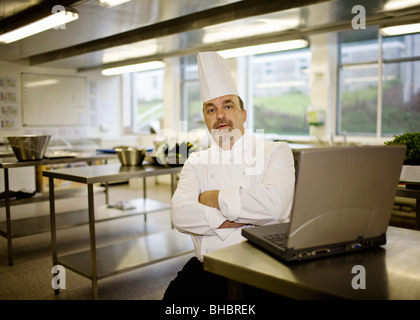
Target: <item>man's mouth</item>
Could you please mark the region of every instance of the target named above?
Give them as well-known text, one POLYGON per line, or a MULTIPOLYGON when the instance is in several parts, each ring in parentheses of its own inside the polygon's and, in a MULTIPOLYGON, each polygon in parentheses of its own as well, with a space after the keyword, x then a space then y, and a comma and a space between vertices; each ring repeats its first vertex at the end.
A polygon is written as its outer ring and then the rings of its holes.
POLYGON ((222 129, 230 127, 232 125, 229 123, 222 123, 220 124, 216 124, 216 129, 222 129))

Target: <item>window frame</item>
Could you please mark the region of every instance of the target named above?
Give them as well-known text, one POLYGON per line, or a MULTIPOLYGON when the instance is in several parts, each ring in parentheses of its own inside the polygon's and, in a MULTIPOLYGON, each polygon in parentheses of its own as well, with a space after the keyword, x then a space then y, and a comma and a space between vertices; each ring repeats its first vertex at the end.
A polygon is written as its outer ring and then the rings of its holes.
POLYGON ((393 135, 392 133, 383 133, 383 88, 384 84, 383 73, 385 65, 393 63, 414 62, 420 62, 420 56, 414 56, 399 58, 388 59, 384 58, 384 37, 378 28, 369 28, 372 30, 376 30, 378 42, 377 44, 378 56, 377 60, 358 62, 342 62, 341 48, 343 43, 342 40, 342 36, 345 31, 340 33, 337 39, 337 73, 336 90, 337 94, 336 98, 335 135, 340 136, 363 137, 370 138, 374 137, 380 139, 387 139, 393 135), (376 117, 376 128, 374 136, 363 132, 348 132, 341 130, 341 118, 342 110, 341 112, 342 103, 341 78, 340 76, 342 71, 345 67, 373 65, 376 64, 378 69, 377 94, 376 117))

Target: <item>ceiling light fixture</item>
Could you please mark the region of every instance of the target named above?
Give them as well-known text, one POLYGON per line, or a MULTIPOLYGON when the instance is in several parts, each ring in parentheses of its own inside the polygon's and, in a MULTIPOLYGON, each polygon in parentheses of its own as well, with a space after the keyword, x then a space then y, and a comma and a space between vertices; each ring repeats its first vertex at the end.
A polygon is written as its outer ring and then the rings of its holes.
POLYGON ((393 36, 420 32, 420 22, 415 24, 400 25, 396 26, 384 27, 380 29, 381 34, 385 36, 393 36))
POLYGON ((111 68, 103 69, 101 72, 102 74, 107 76, 133 72, 152 70, 162 68, 164 67, 164 62, 160 61, 152 61, 150 62, 142 63, 111 68))
POLYGON ((97 0, 97 2, 101 5, 105 7, 111 8, 112 7, 117 6, 124 3, 131 1, 132 0, 97 0))
POLYGON ((384 11, 391 11, 404 9, 419 5, 420 5, 420 1, 418 0, 388 0, 385 4, 383 8, 384 11))
POLYGON ((251 46, 244 47, 232 49, 220 51, 218 52, 222 57, 226 58, 230 58, 248 55, 251 55, 267 53, 281 51, 303 48, 308 46, 308 41, 301 39, 296 39, 298 40, 293 40, 274 43, 270 43, 266 44, 251 46))
POLYGON ((79 14, 74 11, 61 10, 34 22, 30 23, 19 28, 2 34, 0 36, 0 43, 10 43, 33 35, 50 29, 55 28, 75 20, 79 19, 79 14))

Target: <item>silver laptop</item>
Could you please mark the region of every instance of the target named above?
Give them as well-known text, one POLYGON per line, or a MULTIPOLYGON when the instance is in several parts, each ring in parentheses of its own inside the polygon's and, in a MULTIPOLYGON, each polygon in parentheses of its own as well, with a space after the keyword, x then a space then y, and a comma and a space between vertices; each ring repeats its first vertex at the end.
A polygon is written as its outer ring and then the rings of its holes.
POLYGON ((357 147, 346 147, 311 149, 305 149, 301 151, 297 174, 293 207, 289 223, 276 224, 246 228, 242 230, 242 235, 252 243, 284 261, 299 261, 380 246, 386 244, 386 232, 390 218, 405 154, 406 146, 359 146, 357 147))

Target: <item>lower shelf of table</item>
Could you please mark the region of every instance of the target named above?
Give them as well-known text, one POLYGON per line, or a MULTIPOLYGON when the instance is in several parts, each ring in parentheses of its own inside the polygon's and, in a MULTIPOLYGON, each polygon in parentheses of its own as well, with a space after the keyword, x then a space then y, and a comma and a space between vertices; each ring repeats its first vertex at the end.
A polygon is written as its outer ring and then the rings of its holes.
MULTIPOLYGON (((95 209, 95 221, 99 222, 136 215, 140 215, 168 209, 170 208, 169 204, 151 199, 142 199, 129 200, 135 209, 123 210, 113 208, 109 208, 105 205, 99 206, 95 209)), ((46 232, 50 232, 50 216, 48 215, 21 219, 11 220, 12 230, 12 238, 22 237, 46 232)), ((88 210, 86 209, 61 213, 56 214, 56 226, 57 230, 75 227, 88 224, 88 210)), ((0 224, 0 236, 7 237, 6 221, 2 221, 0 224)))
MULTIPOLYGON (((181 255, 193 251, 193 246, 190 236, 182 234, 175 230, 168 231, 149 235, 124 242, 102 247, 96 248, 97 274, 97 280, 102 279, 120 273, 125 272, 181 255)), ((87 278, 92 279, 91 267, 90 263, 91 253, 89 250, 58 257, 57 263, 87 278)))

